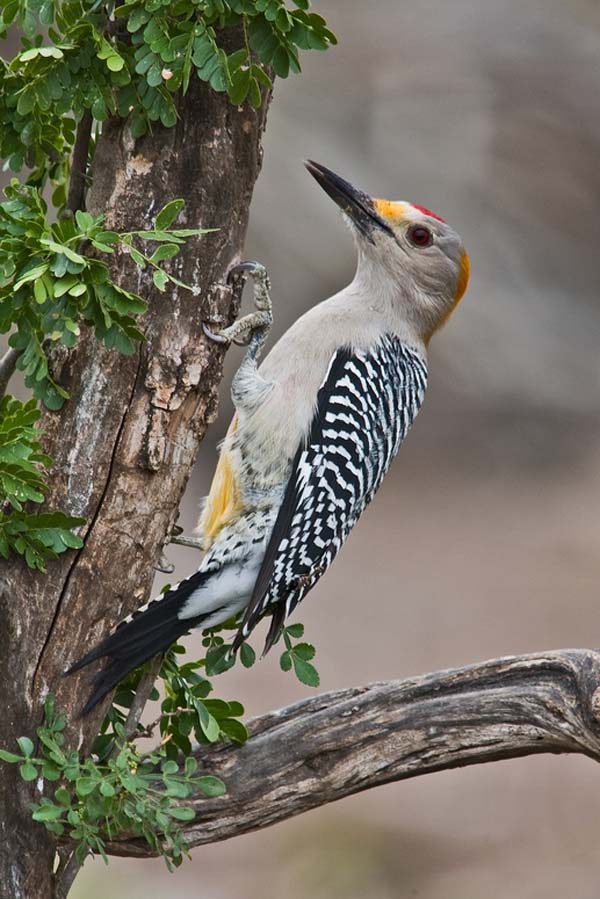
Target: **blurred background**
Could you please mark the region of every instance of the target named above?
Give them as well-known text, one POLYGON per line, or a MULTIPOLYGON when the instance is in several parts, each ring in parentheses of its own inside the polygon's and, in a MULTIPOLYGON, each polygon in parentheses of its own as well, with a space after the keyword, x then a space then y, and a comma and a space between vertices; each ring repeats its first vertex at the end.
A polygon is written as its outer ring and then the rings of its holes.
MULTIPOLYGON (((600 519, 600 367, 598 345, 600 338, 600 5, 594 0, 381 0, 318 0, 317 6, 340 38, 336 50, 304 56, 304 75, 276 85, 264 147, 264 166, 255 194, 246 255, 264 262, 272 276, 276 337, 305 309, 347 283, 353 275, 354 248, 334 206, 303 169, 302 158, 315 158, 374 195, 415 201, 439 212, 464 236, 474 268, 470 289, 454 317, 433 343, 428 401, 378 496, 361 521, 335 565, 296 614, 316 648, 323 690, 422 673, 502 655, 599 643, 600 519)), ((481 897, 597 899, 600 873, 600 768, 584 758, 547 756, 443 773, 371 791, 262 832, 193 851, 193 859, 171 876, 160 861, 88 862, 73 891, 73 899, 142 899, 149 895, 179 899, 256 899, 267 896, 360 899, 477 899, 481 897)), ((218 679, 217 694, 243 701, 250 716, 287 704, 310 691, 279 671, 276 651, 250 671, 235 671, 218 679)), ((241 351, 230 351, 219 420, 209 433, 183 507, 181 523, 192 529, 200 498, 208 489, 216 448, 231 415, 227 387, 241 351)), ((195 570, 195 552, 171 548, 178 578, 195 570)))

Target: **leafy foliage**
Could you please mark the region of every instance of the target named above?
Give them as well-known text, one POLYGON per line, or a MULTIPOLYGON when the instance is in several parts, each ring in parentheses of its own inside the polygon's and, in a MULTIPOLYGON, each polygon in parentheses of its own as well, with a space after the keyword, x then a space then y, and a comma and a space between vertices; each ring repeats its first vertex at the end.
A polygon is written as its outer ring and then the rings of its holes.
POLYGON ((293 670, 299 681, 307 686, 316 687, 320 686, 320 678, 317 670, 311 662, 316 653, 315 647, 311 644, 304 642, 293 643, 293 639, 303 638, 304 632, 304 625, 296 623, 283 628, 282 635, 286 649, 280 657, 280 666, 283 671, 293 670))
MULTIPOLYGON (((45 725, 36 729, 39 742, 38 756, 31 738, 21 736, 16 740, 20 753, 0 748, 0 760, 19 765, 20 776, 26 781, 36 781, 43 798, 31 804, 32 817, 55 835, 66 835, 76 843, 76 858, 81 864, 90 850, 106 859, 105 842, 124 831, 145 839, 156 853, 163 856, 169 868, 179 865, 186 850, 182 825, 195 817, 192 807, 178 804, 199 791, 210 797, 224 794, 226 785, 214 775, 197 775, 197 763, 192 754, 192 734, 198 744, 210 744, 226 738, 243 745, 249 734, 239 718, 245 713, 242 703, 209 697, 213 689, 211 681, 201 671, 211 677, 235 665, 230 652, 231 645, 218 632, 238 629, 235 619, 207 632, 203 641, 208 653, 203 660, 179 663, 178 658, 185 650, 177 643, 166 653, 159 673, 164 693, 159 717, 148 726, 137 725, 137 732, 129 743, 125 738, 126 717, 150 662, 136 670, 120 684, 93 748, 92 757, 81 761, 76 750, 63 750, 66 715, 57 712, 54 697, 50 693, 45 700, 45 725), (149 752, 140 752, 134 742, 139 737, 150 737, 158 725, 161 743, 149 752), (51 784, 57 784, 53 796, 46 795, 51 784)), ((316 652, 310 644, 291 642, 304 636, 304 625, 296 623, 282 630, 286 649, 281 658, 282 670, 293 670, 302 682, 317 687, 320 677, 310 662, 316 652)), ((254 665, 255 651, 245 642, 239 653, 244 667, 254 665)), ((150 698, 156 700, 161 696, 155 686, 150 698)))
POLYGON ((17 22, 23 30, 22 51, 11 61, 0 65, 0 116, 5 124, 0 135, 0 154, 16 173, 26 164, 33 170, 32 179, 38 184, 48 176, 59 183, 64 176, 64 159, 74 141, 75 124, 88 109, 98 122, 111 116, 129 117, 133 136, 141 137, 155 121, 170 128, 177 120, 175 93, 187 91, 193 75, 210 84, 215 91, 226 92, 232 103, 239 106, 248 96, 254 107, 261 104, 261 88, 271 88, 271 72, 282 78, 300 70, 299 50, 324 50, 337 41, 321 16, 309 11, 309 0, 299 0, 289 9, 284 0, 128 0, 120 5, 110 0, 9 0, 4 4, 0 19, 0 35, 17 22), (224 50, 223 31, 242 25, 244 45, 232 52, 224 50), (46 46, 46 32, 53 43, 46 46))
POLYGON ((40 416, 34 400, 23 403, 7 395, 0 403, 0 500, 0 554, 7 560, 11 549, 23 556, 30 567, 43 570, 46 561, 53 559, 70 548, 82 547, 82 540, 71 529, 84 523, 83 519, 71 517, 59 511, 41 514, 27 514, 24 510, 24 502, 42 503, 46 489, 44 474, 52 460, 41 451, 40 434, 35 425, 40 416))
MULTIPOLYGON (((206 656, 199 660, 179 663, 178 657, 186 651, 180 644, 174 644, 165 655, 159 674, 164 695, 159 716, 150 726, 139 728, 140 735, 149 736, 158 726, 162 744, 168 757, 177 758, 179 751, 187 755, 192 751, 192 735, 198 744, 211 743, 227 738, 243 745, 247 737, 246 728, 239 719, 245 712, 241 703, 210 697, 213 691, 212 678, 232 668, 239 659, 244 667, 249 668, 255 663, 256 653, 249 643, 243 643, 237 657, 232 654, 232 640, 227 641, 222 634, 228 631, 237 632, 239 620, 234 618, 216 627, 206 631, 203 638, 206 656)), ((93 749, 101 757, 109 753, 118 737, 118 728, 124 726, 127 710, 131 707, 140 681, 149 667, 148 663, 137 669, 120 683, 93 749)), ((315 648, 307 643, 292 643, 304 635, 304 626, 298 622, 281 630, 286 649, 279 660, 283 671, 293 671, 302 683, 314 687, 319 685, 319 674, 309 661, 315 657, 315 648)), ((156 701, 160 695, 156 687, 150 697, 156 701)))
MULTIPOLYGON (((206 667, 206 659, 179 664, 178 656, 186 651, 180 644, 174 644, 165 655, 159 673, 164 695, 160 716, 148 727, 139 727, 139 734, 150 736, 158 725, 162 744, 167 757, 176 759, 180 751, 189 756, 192 750, 191 736, 200 744, 213 743, 220 739, 228 738, 240 743, 246 742, 247 734, 245 727, 238 719, 245 712, 240 702, 206 698, 213 692, 212 683, 198 671, 206 667)), ((94 746, 94 751, 101 757, 111 752, 127 714, 134 700, 139 683, 150 666, 146 663, 126 677, 119 686, 94 746)), ((160 694, 156 686, 150 698, 157 700, 160 694)))
MULTIPOLYGON (((188 288, 162 266, 176 255, 187 237, 205 233, 202 229, 174 229, 170 227, 183 207, 183 199, 172 200, 158 213, 154 229, 122 233, 104 230, 102 217, 78 210, 73 218, 50 223, 47 218, 47 207, 36 187, 13 180, 5 190, 7 199, 0 206, 0 332, 12 331, 9 344, 20 351, 17 364, 34 396, 51 409, 59 409, 69 394, 49 375, 48 352, 53 345, 74 346, 80 334, 80 321, 92 326, 97 337, 108 347, 129 355, 144 336, 137 322, 148 306, 141 297, 111 281, 107 264, 99 255, 107 257, 116 252, 127 252, 138 267, 152 269, 155 286, 162 292, 169 283, 188 288), (149 241, 158 246, 150 251, 144 249, 149 241), (92 247, 98 255, 89 255, 92 247)), ((33 400, 24 405, 8 397, 0 405, 0 555, 7 559, 11 549, 22 555, 30 567, 42 569, 46 560, 52 559, 68 548, 79 548, 83 543, 70 529, 85 522, 58 512, 25 514, 23 503, 42 503, 46 487, 43 475, 52 462, 41 450, 40 437, 34 426, 40 415, 33 400)))
POLYGON ((198 791, 208 796, 220 796, 226 791, 222 780, 210 775, 197 775, 197 762, 191 756, 180 762, 168 757, 162 746, 149 753, 141 753, 134 744, 124 742, 122 724, 115 725, 121 742, 110 756, 101 761, 91 758, 81 761, 76 750, 63 750, 66 716, 56 711, 55 699, 50 693, 45 700, 45 725, 36 729, 39 742, 38 755, 34 755, 34 744, 27 736, 16 739, 20 753, 0 749, 0 760, 19 765, 20 776, 27 781, 38 780, 38 790, 43 794, 40 800, 32 804, 32 817, 56 835, 66 835, 76 843, 76 858, 81 864, 90 850, 101 855, 106 862, 105 841, 124 831, 146 840, 153 850, 164 857, 169 867, 180 865, 185 848, 182 824, 195 818, 194 809, 179 803, 198 791), (58 784, 53 796, 45 795, 53 782, 58 784))
POLYGON ((168 282, 187 287, 160 266, 175 256, 186 237, 206 233, 200 229, 167 230, 181 208, 183 201, 172 201, 158 214, 155 229, 121 234, 103 229, 103 217, 80 211, 72 218, 52 223, 48 222, 46 205, 37 189, 14 180, 5 190, 7 198, 0 206, 0 333, 13 329, 9 344, 22 351, 16 366, 24 373, 26 386, 51 409, 59 409, 69 394, 49 376, 47 351, 55 343, 71 348, 78 340, 81 320, 94 327, 97 337, 109 347, 130 355, 143 337, 136 320, 147 310, 147 303, 139 296, 111 281, 107 264, 103 259, 89 254, 89 247, 106 257, 116 251, 127 252, 138 267, 152 267, 156 286, 163 292, 168 282), (150 241, 158 243, 159 247, 148 255, 139 246, 150 241))

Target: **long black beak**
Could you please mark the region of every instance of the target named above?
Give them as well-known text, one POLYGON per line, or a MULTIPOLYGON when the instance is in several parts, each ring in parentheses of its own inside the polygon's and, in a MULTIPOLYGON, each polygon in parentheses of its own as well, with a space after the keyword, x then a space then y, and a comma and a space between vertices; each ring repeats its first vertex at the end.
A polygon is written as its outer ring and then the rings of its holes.
POLYGON ((370 196, 356 188, 329 169, 311 160, 306 160, 305 165, 308 171, 325 191, 351 220, 360 232, 373 243, 373 234, 374 230, 380 230, 394 237, 392 229, 376 212, 373 200, 370 196))

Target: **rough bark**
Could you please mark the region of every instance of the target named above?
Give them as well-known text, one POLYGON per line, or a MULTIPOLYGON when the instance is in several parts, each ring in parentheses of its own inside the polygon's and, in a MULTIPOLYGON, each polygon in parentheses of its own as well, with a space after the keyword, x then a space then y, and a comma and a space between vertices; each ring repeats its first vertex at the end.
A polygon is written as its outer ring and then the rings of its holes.
MULTIPOLYGON (((540 753, 581 753, 600 762, 600 651, 566 650, 539 654, 504 658, 397 682, 382 683, 320 695, 257 719, 250 724, 250 740, 242 747, 220 744, 195 751, 201 766, 224 779, 228 792, 220 798, 197 797, 193 802, 198 817, 186 827, 189 847, 221 840, 273 824, 316 807, 373 787, 441 770, 540 753)), ((124 837, 109 844, 106 850, 114 855, 145 856, 151 854, 146 844, 124 837)))
MULTIPOLYGON (((0 575, 0 614, 4 635, 0 664, 0 745, 10 746, 16 734, 34 735, 41 718, 41 698, 51 689, 74 725, 69 738, 86 748, 97 731, 103 708, 82 722, 76 719, 89 676, 62 678, 63 670, 147 596, 165 536, 176 520, 178 507, 206 428, 215 414, 217 386, 221 376, 222 350, 204 339, 200 322, 233 316, 231 292, 222 287, 229 264, 241 255, 252 191, 261 163, 260 141, 266 118, 267 98, 259 110, 232 107, 225 96, 194 79, 186 98, 180 102, 180 119, 172 130, 153 125, 152 133, 136 141, 120 121, 107 122, 96 150, 87 207, 93 213, 105 212, 108 228, 131 230, 150 226, 157 211, 173 197, 185 197, 187 206, 178 226, 219 229, 193 241, 173 263, 173 274, 198 290, 168 289, 164 295, 155 290, 149 275, 139 275, 124 254, 114 260, 113 275, 148 299, 151 306, 143 322, 146 340, 133 357, 104 349, 88 332, 74 350, 53 357, 53 375, 71 394, 61 412, 44 414, 45 444, 54 461, 49 504, 87 519, 84 548, 50 564, 46 575, 32 572, 19 562, 4 566, 0 575)), ((32 826, 28 806, 36 787, 22 783, 14 766, 4 766, 0 783, 0 888, 3 896, 48 899, 52 894, 53 845, 42 827, 32 826)), ((232 31, 226 37, 234 45, 241 37, 232 31)))

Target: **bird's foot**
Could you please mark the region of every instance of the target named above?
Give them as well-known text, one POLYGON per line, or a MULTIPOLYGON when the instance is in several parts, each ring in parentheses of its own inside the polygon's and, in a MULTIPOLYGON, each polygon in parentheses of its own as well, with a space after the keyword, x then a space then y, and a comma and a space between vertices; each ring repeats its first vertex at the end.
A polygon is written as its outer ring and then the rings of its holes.
POLYGON ((260 263, 253 261, 245 261, 235 265, 228 271, 228 282, 238 276, 247 274, 254 280, 254 298, 255 312, 251 313, 240 318, 227 328, 214 332, 206 325, 202 325, 205 335, 215 342, 228 345, 232 342, 241 346, 248 346, 255 337, 260 345, 264 343, 273 321, 270 293, 270 281, 265 267, 260 263))
POLYGON ((176 525, 170 535, 168 535, 163 547, 159 561, 154 568, 160 572, 166 574, 171 574, 175 569, 175 565, 167 560, 165 553, 166 547, 170 544, 176 544, 196 549, 202 551, 204 547, 201 539, 184 535, 182 529, 176 525))

